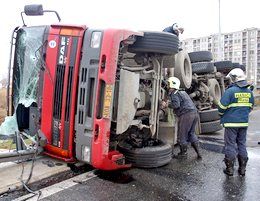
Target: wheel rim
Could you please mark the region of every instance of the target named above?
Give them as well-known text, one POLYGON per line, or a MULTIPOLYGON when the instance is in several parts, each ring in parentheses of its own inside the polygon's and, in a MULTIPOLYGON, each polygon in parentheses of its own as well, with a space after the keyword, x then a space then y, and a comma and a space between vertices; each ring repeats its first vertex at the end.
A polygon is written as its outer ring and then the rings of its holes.
POLYGON ((184 71, 185 79, 183 80, 186 80, 187 84, 185 85, 190 86, 191 84, 192 76, 192 72, 190 68, 189 67, 189 63, 190 63, 185 57, 184 64, 184 71))
POLYGON ((221 98, 221 91, 219 85, 216 84, 214 88, 215 94, 215 98, 218 102, 221 98))

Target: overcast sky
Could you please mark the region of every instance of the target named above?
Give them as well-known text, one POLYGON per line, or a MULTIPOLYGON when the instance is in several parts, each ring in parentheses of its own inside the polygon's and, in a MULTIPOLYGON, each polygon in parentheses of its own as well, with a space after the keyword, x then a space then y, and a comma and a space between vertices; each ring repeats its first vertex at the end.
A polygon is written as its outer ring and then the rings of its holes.
MULTIPOLYGON (((157 0, 91 0, 93 1, 85 0, 6 0, 2 7, 0 14, 0 39, 1 43, 0 50, 0 79, 6 76, 9 56, 10 42, 11 33, 14 28, 22 25, 20 14, 25 4, 43 4, 44 9, 49 9, 58 11, 62 19, 62 23, 75 24, 84 24, 89 27, 98 28, 125 28, 135 30, 144 30, 159 31, 175 22, 186 29, 179 39, 183 39, 195 37, 206 36, 211 34, 218 33, 218 4, 219 0, 157 0)), ((221 0, 221 32, 229 32, 238 31, 246 28, 255 27, 260 28, 260 0, 221 0)), ((56 23, 56 19, 43 16, 43 21, 45 18, 45 24, 56 23)), ((30 19, 27 19, 28 25, 30 25, 30 19)))

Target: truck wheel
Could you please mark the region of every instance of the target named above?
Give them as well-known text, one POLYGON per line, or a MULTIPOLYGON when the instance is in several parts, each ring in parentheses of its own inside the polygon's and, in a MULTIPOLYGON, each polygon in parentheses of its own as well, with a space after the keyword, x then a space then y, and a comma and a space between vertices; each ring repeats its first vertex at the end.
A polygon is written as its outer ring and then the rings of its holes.
POLYGON ((179 40, 177 36, 176 35, 164 32, 144 32, 144 36, 137 36, 136 40, 133 44, 128 46, 128 51, 134 53, 152 53, 167 54, 169 55, 178 53, 179 49, 179 40))
POLYGON ((180 51, 179 53, 175 55, 175 61, 174 76, 178 78, 179 78, 181 85, 180 85, 182 88, 189 89, 191 85, 192 79, 192 71, 190 59, 186 51, 180 51))
POLYGON ((153 168, 162 166, 167 164, 171 161, 172 157, 172 148, 170 144, 167 144, 159 140, 156 146, 151 146, 140 148, 133 148, 131 145, 124 141, 119 143, 118 146, 118 150, 125 155, 126 159, 127 162, 132 164, 134 167, 149 168, 153 168))
POLYGON ((200 74, 211 73, 215 71, 214 66, 215 65, 211 62, 198 62, 196 63, 192 63, 192 73, 200 74))
POLYGON ((216 121, 207 122, 201 123, 201 132, 202 134, 206 134, 216 132, 222 129, 223 128, 220 123, 220 120, 216 120, 216 121))
POLYGON ((200 117, 200 121, 201 123, 213 121, 221 119, 220 118, 220 117, 218 113, 218 109, 212 109, 208 110, 204 110, 199 112, 200 117))
POLYGON ((209 93, 212 97, 215 105, 218 105, 216 104, 220 101, 221 97, 221 91, 220 86, 217 80, 215 79, 209 79, 208 81, 209 93))
POLYGON ((190 52, 189 55, 191 63, 200 62, 207 62, 212 61, 213 57, 211 52, 209 51, 199 51, 195 52, 190 52))
POLYGON ((216 66, 218 72, 220 72, 230 70, 232 69, 233 65, 231 61, 218 61, 213 64, 216 66))

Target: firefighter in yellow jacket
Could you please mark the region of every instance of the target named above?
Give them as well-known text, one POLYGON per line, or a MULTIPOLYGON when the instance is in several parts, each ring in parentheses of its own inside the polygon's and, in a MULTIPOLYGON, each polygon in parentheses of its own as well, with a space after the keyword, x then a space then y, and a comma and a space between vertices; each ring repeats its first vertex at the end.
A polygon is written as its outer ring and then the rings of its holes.
POLYGON ((218 107, 219 113, 221 116, 221 122, 225 129, 224 138, 225 145, 224 150, 225 157, 224 161, 226 165, 226 169, 223 172, 229 176, 233 176, 234 172, 234 163, 237 157, 238 158, 239 166, 238 171, 239 175, 244 176, 245 174, 248 158, 246 146, 246 140, 247 130, 248 124, 249 114, 253 107, 254 103, 254 99, 252 91, 249 84, 247 83, 245 74, 240 68, 236 68, 231 70, 227 76, 231 79, 232 84, 228 88, 223 95, 219 103, 218 107))

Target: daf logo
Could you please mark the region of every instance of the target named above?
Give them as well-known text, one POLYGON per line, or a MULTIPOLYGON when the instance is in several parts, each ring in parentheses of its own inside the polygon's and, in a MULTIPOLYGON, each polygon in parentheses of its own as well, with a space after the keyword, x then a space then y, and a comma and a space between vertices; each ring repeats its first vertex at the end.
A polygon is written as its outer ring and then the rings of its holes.
POLYGON ((68 38, 66 41, 66 37, 61 37, 60 47, 59 54, 59 59, 58 63, 61 64, 66 64, 66 59, 67 61, 65 54, 67 44, 68 46, 69 40, 68 38))
POLYGON ((50 42, 49 40, 49 47, 51 48, 55 48, 56 46, 56 41, 55 40, 51 40, 50 42))

